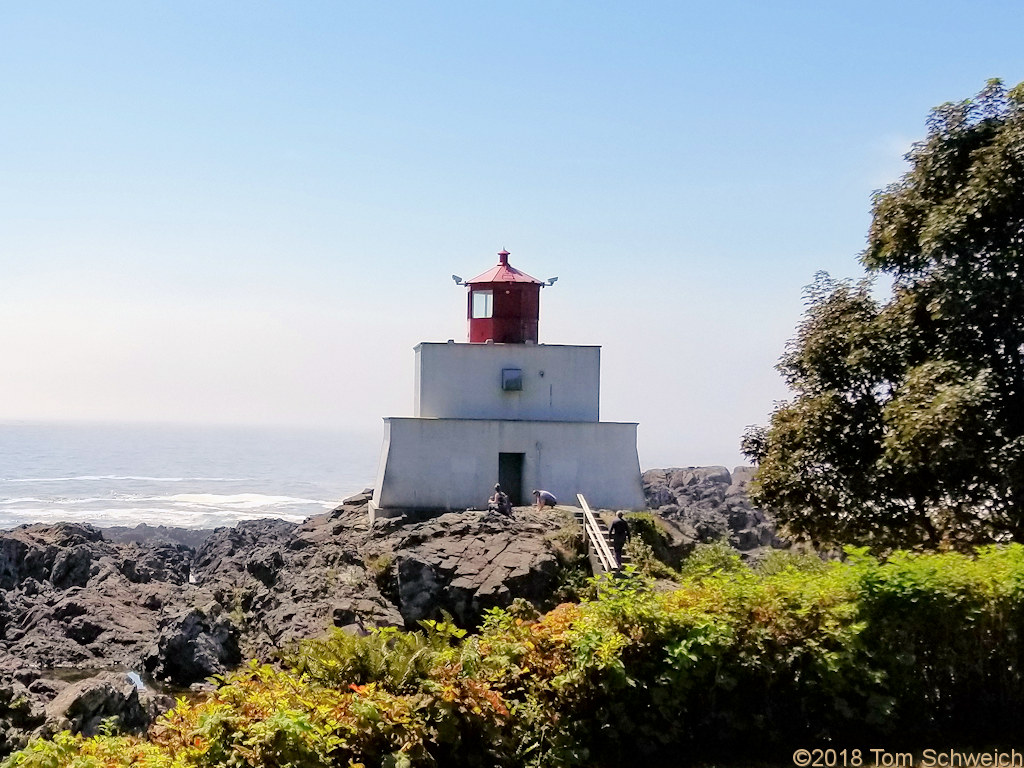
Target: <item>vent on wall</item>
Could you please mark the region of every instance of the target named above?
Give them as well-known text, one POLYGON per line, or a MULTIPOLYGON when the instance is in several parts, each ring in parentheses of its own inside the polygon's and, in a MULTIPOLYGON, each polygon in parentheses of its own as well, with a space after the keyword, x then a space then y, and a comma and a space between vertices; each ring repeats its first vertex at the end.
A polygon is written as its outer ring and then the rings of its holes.
POLYGON ((518 368, 506 368, 502 370, 502 387, 503 391, 522 391, 523 387, 523 383, 522 370, 518 368))

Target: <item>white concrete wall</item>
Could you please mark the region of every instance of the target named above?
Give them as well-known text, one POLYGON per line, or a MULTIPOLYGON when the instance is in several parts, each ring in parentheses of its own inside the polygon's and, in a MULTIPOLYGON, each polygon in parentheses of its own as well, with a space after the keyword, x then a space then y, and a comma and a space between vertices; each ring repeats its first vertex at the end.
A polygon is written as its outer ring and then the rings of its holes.
POLYGON ((443 418, 567 421, 599 421, 600 347, 559 345, 422 343, 415 348, 416 363, 414 417, 443 418), (523 375, 523 390, 516 392, 502 391, 502 368, 520 368, 523 375))
POLYGON ((376 506, 387 509, 450 509, 484 508, 498 477, 499 452, 525 453, 523 473, 523 503, 530 503, 529 492, 535 487, 553 492, 561 503, 576 505, 576 493, 581 491, 594 508, 641 509, 645 507, 636 444, 636 423, 470 420, 448 419, 385 418, 385 439, 374 496, 376 506))

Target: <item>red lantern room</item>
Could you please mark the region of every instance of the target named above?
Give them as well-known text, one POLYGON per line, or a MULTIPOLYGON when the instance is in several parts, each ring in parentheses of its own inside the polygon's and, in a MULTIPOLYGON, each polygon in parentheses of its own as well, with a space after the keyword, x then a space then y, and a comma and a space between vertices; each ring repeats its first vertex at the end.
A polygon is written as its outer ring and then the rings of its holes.
POLYGON ((464 282, 468 289, 467 313, 469 328, 469 342, 482 343, 490 340, 496 343, 537 343, 540 289, 544 283, 510 266, 508 262, 509 251, 503 250, 498 254, 500 261, 496 266, 475 278, 464 282))

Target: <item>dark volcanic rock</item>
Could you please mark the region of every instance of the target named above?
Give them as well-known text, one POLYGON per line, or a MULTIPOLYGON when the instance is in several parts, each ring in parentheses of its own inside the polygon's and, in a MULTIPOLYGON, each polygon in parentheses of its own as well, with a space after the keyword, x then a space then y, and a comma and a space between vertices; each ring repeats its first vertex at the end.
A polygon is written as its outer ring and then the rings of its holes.
POLYGON ((137 688, 125 674, 109 672, 82 681, 67 687, 45 706, 46 715, 54 730, 68 730, 88 736, 95 735, 104 721, 110 718, 116 718, 120 730, 139 731, 149 725, 150 718, 140 702, 137 688))
POLYGON ((104 540, 98 528, 64 524, 54 526, 32 525, 0 533, 0 569, 4 592, 0 607, 0 650, 30 666, 44 667, 74 665, 133 665, 156 634, 160 617, 143 606, 172 601, 182 592, 193 553, 184 547, 141 548, 134 544, 120 546, 104 540))
POLYGON ((0 755, 18 746, 33 729, 56 727, 58 721, 87 733, 105 717, 118 716, 126 728, 143 727, 148 706, 117 673, 96 679, 99 672, 127 668, 182 687, 226 671, 245 658, 269 659, 294 641, 321 635, 332 626, 361 634, 376 626, 416 626, 418 621, 449 613, 463 626, 475 626, 484 610, 523 598, 543 608, 557 585, 559 564, 551 535, 566 523, 559 515, 522 508, 511 519, 475 512, 391 518, 371 527, 364 493, 329 513, 298 524, 277 520, 257 520, 209 532, 196 550, 165 538, 108 540, 98 529, 79 525, 27 526, 0 533, 0 729, 0 755), (91 676, 91 681, 70 684, 49 669, 57 667, 91 676))
POLYGON ((91 526, 66 523, 51 526, 43 525, 23 526, 12 531, 0 534, 0 589, 12 589, 28 578, 40 581, 55 579, 55 586, 61 588, 87 578, 91 556, 90 548, 84 545, 100 541, 102 537, 98 529, 91 526))
POLYGON ((543 534, 554 529, 550 515, 521 511, 516 518, 497 518, 475 513, 447 513, 417 528, 417 542, 409 553, 403 546, 398 562, 397 577, 400 610, 407 625, 448 612, 460 623, 471 625, 477 621, 483 610, 496 606, 507 606, 517 596, 539 604, 553 590, 557 579, 558 561, 552 548, 545 540, 543 534))
POLYGON ((67 683, 46 670, 56 667, 79 667, 86 676, 110 667, 137 668, 144 651, 158 635, 161 615, 154 607, 188 600, 187 576, 193 553, 185 547, 164 545, 149 547, 133 544, 116 544, 105 540, 98 529, 83 525, 28 525, 0 534, 0 734, 0 756, 21 745, 48 720, 47 728, 55 728, 59 722, 88 732, 101 720, 115 715, 128 727, 141 727, 138 696, 131 694, 132 685, 108 680, 77 686, 79 694, 66 693, 67 683))
POLYGON ((60 550, 54 559, 50 575, 50 581, 57 589, 65 589, 71 586, 84 586, 90 577, 93 553, 88 545, 80 544, 67 549, 60 550))
POLYGON ((558 560, 546 536, 564 523, 550 514, 521 509, 513 519, 497 519, 479 512, 450 513, 423 519, 393 518, 370 527, 365 496, 359 496, 325 516, 317 516, 298 526, 281 521, 255 521, 216 531, 196 553, 194 575, 197 585, 210 593, 228 614, 241 617, 243 655, 265 657, 289 641, 321 634, 331 624, 362 632, 374 626, 396 625, 414 627, 421 618, 437 618, 445 610, 466 626, 475 625, 484 609, 521 597, 539 604, 548 598, 557 580, 558 560))
MULTIPOLYGON (((157 679, 184 688, 215 674, 221 674, 240 663, 241 655, 238 643, 239 631, 224 615, 209 615, 197 609, 191 609, 163 621, 156 643, 145 655, 142 662, 146 671, 157 679)), ((211 613, 219 613, 219 606, 214 604, 211 613)))
POLYGON ((278 572, 284 564, 284 559, 279 549, 275 548, 259 548, 246 560, 246 571, 267 587, 271 587, 277 579, 278 572))
POLYGON ((233 574, 240 568, 245 571, 246 563, 251 559, 260 557, 261 553, 273 551, 280 553, 294 535, 297 525, 283 520, 264 519, 242 522, 232 528, 217 528, 197 551, 194 566, 194 575, 198 582, 217 578, 218 574, 233 574))
POLYGON ((5 680, 2 671, 0 671, 0 757, 13 750, 22 748, 27 742, 31 733, 45 722, 46 714, 41 703, 24 684, 10 677, 5 680))
POLYGON ((166 544, 181 545, 194 549, 202 545, 212 533, 214 529, 192 529, 163 526, 151 526, 145 523, 141 523, 134 527, 118 526, 106 527, 101 529, 104 537, 112 542, 131 542, 143 544, 166 544))
POLYGON ((153 582, 165 582, 178 585, 187 583, 192 561, 193 552, 186 545, 162 543, 148 545, 133 544, 119 549, 118 569, 128 581, 139 584, 145 584, 153 582))
POLYGON ((24 526, 0 535, 0 656, 7 654, 27 669, 59 666, 144 668, 161 678, 187 683, 224 670, 245 655, 266 658, 289 641, 318 635, 334 624, 360 631, 379 625, 415 626, 418 621, 448 612, 464 625, 474 625, 485 608, 509 605, 517 596, 541 605, 557 582, 558 558, 547 536, 565 523, 552 513, 522 509, 512 518, 496 518, 480 512, 449 513, 423 519, 394 517, 371 528, 364 493, 328 514, 314 517, 300 525, 280 520, 257 520, 210 532, 197 552, 179 544, 106 540, 98 529, 80 525, 24 526))
POLYGON ((769 548, 781 548, 789 545, 777 536, 772 515, 751 505, 747 490, 754 471, 752 467, 736 467, 731 474, 724 466, 651 469, 643 474, 643 486, 649 507, 659 513, 664 529, 682 554, 687 554, 696 543, 725 540, 747 557, 755 557, 769 548))

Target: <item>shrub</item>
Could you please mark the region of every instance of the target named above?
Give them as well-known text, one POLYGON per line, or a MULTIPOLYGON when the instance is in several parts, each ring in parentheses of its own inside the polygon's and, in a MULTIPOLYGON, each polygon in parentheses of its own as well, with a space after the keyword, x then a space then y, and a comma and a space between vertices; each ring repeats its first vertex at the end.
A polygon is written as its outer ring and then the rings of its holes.
POLYGON ((914 737, 950 732, 999 734, 1016 731, 1024 714, 1024 547, 1017 544, 1005 547, 984 547, 974 557, 955 553, 925 554, 898 552, 883 564, 865 555, 865 550, 850 550, 860 577, 859 616, 865 625, 864 643, 877 651, 877 662, 890 690, 899 693, 898 709, 903 730, 914 737))
POLYGON ((771 549, 755 565, 757 572, 764 576, 768 576, 788 571, 794 571, 812 573, 821 573, 828 569, 825 561, 815 552, 805 552, 793 550, 785 550, 771 549))
POLYGON ((690 556, 684 561, 680 569, 680 575, 685 579, 700 580, 709 576, 725 573, 739 573, 744 571, 745 567, 738 553, 725 540, 697 544, 690 556))
POLYGON ((380 588, 386 587, 390 578, 390 571, 394 561, 394 554, 389 552, 378 554, 369 554, 363 557, 364 565, 369 576, 380 588))
POLYGON ((679 565, 679 558, 671 550, 668 537, 655 516, 649 512, 634 512, 625 516, 631 532, 630 546, 630 554, 633 561, 645 574, 657 578, 677 579, 678 574, 672 569, 679 565))
POLYGON ((379 630, 361 638, 339 632, 301 645, 288 670, 252 665, 228 677, 214 694, 198 703, 181 702, 152 727, 148 740, 107 735, 87 740, 63 734, 11 756, 2 767, 117 766, 358 766, 572 766, 673 765, 716 757, 770 759, 809 743, 895 745, 904 750, 936 743, 1010 745, 1024 711, 1024 547, 986 548, 972 556, 898 554, 881 563, 859 550, 848 550, 846 562, 814 562, 801 556, 779 555, 750 570, 722 545, 701 548, 685 565, 689 576, 675 591, 659 591, 635 572, 594 579, 595 599, 560 606, 535 620, 528 614, 490 609, 477 633, 467 634, 447 621, 424 623, 420 631, 379 630))
POLYGON ((679 575, 657 557, 652 547, 644 540, 638 537, 634 537, 627 541, 624 550, 629 556, 631 563, 640 574, 649 578, 678 579, 679 575))
POLYGON ((582 526, 577 522, 573 513, 568 510, 555 508, 552 514, 560 522, 560 527, 554 531, 545 535, 544 539, 551 543, 560 562, 564 565, 575 565, 580 557, 585 554, 585 544, 582 526))

